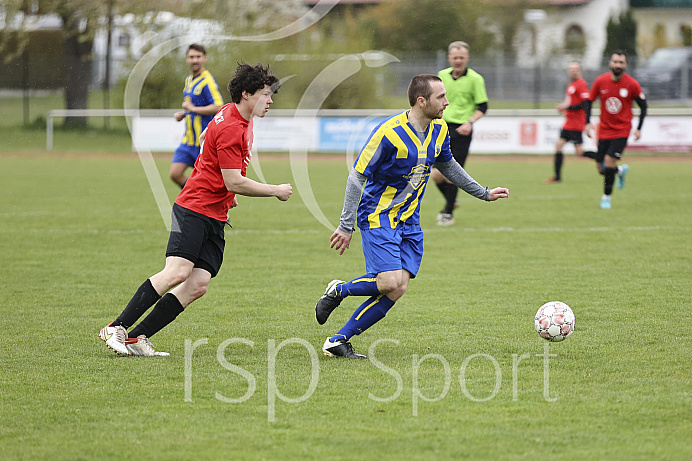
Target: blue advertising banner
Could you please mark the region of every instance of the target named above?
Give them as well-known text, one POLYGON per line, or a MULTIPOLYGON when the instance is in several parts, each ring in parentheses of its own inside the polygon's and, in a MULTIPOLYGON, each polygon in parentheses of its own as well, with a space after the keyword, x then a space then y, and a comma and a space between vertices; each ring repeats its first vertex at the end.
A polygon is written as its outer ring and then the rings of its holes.
POLYGON ((359 152, 367 140, 370 134, 375 127, 387 118, 385 117, 320 117, 318 141, 318 151, 323 152, 359 152))

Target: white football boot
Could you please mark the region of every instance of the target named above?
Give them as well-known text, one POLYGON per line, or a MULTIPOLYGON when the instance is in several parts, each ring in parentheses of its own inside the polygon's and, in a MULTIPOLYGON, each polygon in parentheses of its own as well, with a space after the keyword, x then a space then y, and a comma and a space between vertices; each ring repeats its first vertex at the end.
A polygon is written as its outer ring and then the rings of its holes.
POLYGON ((105 342, 107 346, 117 354, 123 356, 129 356, 130 354, 126 346, 127 332, 125 328, 121 326, 112 326, 110 324, 101 329, 98 337, 105 342))
POLYGON ((130 355, 137 356, 169 356, 170 354, 166 352, 162 352, 156 351, 151 343, 148 338, 144 335, 140 335, 136 338, 127 338, 125 343, 128 351, 130 355))

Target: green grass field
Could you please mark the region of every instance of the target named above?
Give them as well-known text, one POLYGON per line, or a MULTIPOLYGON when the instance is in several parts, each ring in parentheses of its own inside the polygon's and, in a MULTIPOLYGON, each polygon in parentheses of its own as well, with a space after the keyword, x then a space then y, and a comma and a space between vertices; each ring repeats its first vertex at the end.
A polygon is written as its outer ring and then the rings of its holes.
MULTIPOLYGON (((358 234, 351 249, 341 257, 327 246, 331 230, 319 224, 296 193, 286 204, 273 199, 245 198, 231 214, 224 265, 207 294, 151 340, 158 349, 172 353, 168 358, 117 357, 98 340, 98 329, 115 318, 144 279, 163 268, 167 232, 136 155, 103 156, 13 155, 1 155, 0 268, 0 443, 3 459, 107 459, 144 456, 151 459, 313 460, 443 460, 448 459, 675 460, 692 458, 692 345, 690 341, 692 250, 692 163, 689 158, 657 160, 631 156, 627 188, 615 192, 612 211, 598 209, 603 184, 592 163, 567 157, 563 184, 542 184, 551 171, 550 159, 471 156, 466 169, 483 184, 510 187, 511 199, 488 204, 462 195, 455 227, 439 228, 433 224, 443 199, 431 186, 423 203, 426 252, 419 275, 385 320, 352 341, 357 351, 371 355, 371 360, 347 361, 323 357, 319 347, 352 313, 359 300, 348 298, 323 327, 314 320, 314 304, 332 278, 350 279, 365 272, 358 234), (540 305, 553 299, 567 302, 576 314, 576 331, 566 342, 547 345, 534 331, 533 316, 540 305)), ((347 170, 345 161, 315 157, 309 159, 312 187, 321 208, 334 225, 340 212, 347 170)), ((269 182, 293 181, 285 156, 262 156, 262 168, 269 182)), ((166 177, 167 157, 157 163, 172 201, 177 191, 166 177)))

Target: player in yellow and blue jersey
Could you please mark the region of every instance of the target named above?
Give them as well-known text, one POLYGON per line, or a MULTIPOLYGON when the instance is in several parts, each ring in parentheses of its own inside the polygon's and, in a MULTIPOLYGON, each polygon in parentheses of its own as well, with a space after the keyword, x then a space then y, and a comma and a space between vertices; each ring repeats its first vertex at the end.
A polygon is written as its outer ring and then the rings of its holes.
POLYGON ((396 301, 406 292, 409 280, 417 275, 423 255, 423 236, 419 216, 420 204, 434 164, 453 184, 474 196, 489 202, 508 197, 509 191, 505 188, 488 189, 481 186, 455 161, 450 150, 450 140, 447 125, 441 118, 448 103, 444 84, 437 75, 423 74, 413 78, 407 91, 411 109, 391 117, 375 128, 360 153, 348 178, 340 224, 330 238, 331 246, 342 253, 349 247, 356 220, 361 231, 363 251, 366 264, 366 274, 349 281, 333 280, 317 303, 315 313, 318 323, 324 324, 333 310, 348 296, 364 296, 368 298, 356 310, 348 322, 334 335, 326 339, 322 349, 326 355, 351 358, 366 358, 354 352, 348 339, 361 333, 383 318, 396 301))
POLYGON ((173 157, 169 175, 172 180, 182 188, 186 180, 185 172, 189 167, 193 167, 200 151, 199 137, 209 122, 223 105, 223 100, 218 86, 213 76, 205 67, 207 57, 205 48, 198 44, 190 44, 186 56, 186 61, 190 68, 190 72, 185 81, 182 107, 184 111, 176 112, 175 117, 178 122, 184 120, 185 126, 185 133, 182 140, 173 157))

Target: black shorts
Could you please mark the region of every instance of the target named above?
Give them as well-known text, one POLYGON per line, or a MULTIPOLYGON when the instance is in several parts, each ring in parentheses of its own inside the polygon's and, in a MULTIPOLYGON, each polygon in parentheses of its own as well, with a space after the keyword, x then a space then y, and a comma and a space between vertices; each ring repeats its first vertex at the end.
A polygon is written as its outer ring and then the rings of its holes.
POLYGON ((602 163, 606 156, 610 156, 619 160, 623 153, 627 143, 627 138, 616 138, 614 139, 610 139, 604 140, 600 139, 598 140, 597 161, 602 163))
POLYGON ((453 156, 458 163, 459 163, 463 168, 468 155, 473 132, 469 135, 460 135, 456 130, 461 124, 448 123, 450 138, 450 148, 453 156))
POLYGON ((181 257, 194 263, 194 267, 200 268, 209 272, 212 277, 216 276, 222 264, 225 245, 224 232, 225 223, 174 204, 172 211, 172 226, 166 252, 166 257, 172 256, 181 257))
POLYGON ((571 142, 576 145, 580 145, 583 144, 583 137, 581 131, 575 131, 562 129, 560 133, 560 138, 566 140, 567 142, 571 142))

